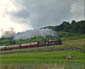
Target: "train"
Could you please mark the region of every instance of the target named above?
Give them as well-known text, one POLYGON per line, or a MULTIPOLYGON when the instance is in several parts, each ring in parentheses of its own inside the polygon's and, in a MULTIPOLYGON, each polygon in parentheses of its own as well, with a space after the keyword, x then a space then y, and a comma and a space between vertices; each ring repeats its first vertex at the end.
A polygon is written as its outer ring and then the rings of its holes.
POLYGON ((39 41, 31 43, 24 44, 20 44, 7 46, 0 46, 0 50, 7 50, 18 49, 27 48, 38 47, 47 46, 58 45, 62 45, 62 44, 61 40, 45 40, 43 41, 39 41))

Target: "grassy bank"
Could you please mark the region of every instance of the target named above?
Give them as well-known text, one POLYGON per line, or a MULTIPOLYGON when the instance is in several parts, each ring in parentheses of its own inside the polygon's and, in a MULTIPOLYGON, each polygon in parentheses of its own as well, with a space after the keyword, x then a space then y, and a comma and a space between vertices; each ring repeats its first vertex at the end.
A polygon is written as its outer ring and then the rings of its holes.
POLYGON ((84 49, 85 47, 85 42, 83 41, 85 41, 84 37, 83 39, 71 40, 69 40, 63 41, 63 45, 50 46, 42 47, 37 48, 39 47, 33 48, 20 49, 12 50, 4 51, 0 51, 0 53, 1 53, 16 52, 12 54, 2 55, 0 55, 0 60, 1 64, 25 64, 40 63, 65 63, 67 61, 66 56, 70 56, 68 55, 72 56, 72 60, 71 58, 70 63, 85 63, 85 53, 83 52, 78 51, 74 50, 68 50, 60 51, 55 49, 60 48, 77 48, 84 49), (23 51, 27 53, 22 53, 23 51), (21 51, 21 53, 17 53, 20 52, 21 51))
POLYGON ((64 43, 62 45, 48 46, 38 47, 34 48, 30 48, 18 49, 10 50, 4 51, 0 51, 0 53, 4 53, 15 52, 16 53, 22 51, 27 51, 28 53, 31 52, 43 52, 47 51, 45 52, 57 51, 58 48, 78 48, 84 50, 85 48, 85 38, 82 39, 70 40, 61 41, 64 43))
POLYGON ((8 55, 2 55, 0 56, 0 60, 1 64, 24 64, 37 63, 59 63, 59 62, 63 63, 67 61, 66 56, 70 56, 68 55, 72 56, 72 60, 71 58, 70 63, 85 63, 85 53, 78 52, 74 51, 56 51, 58 52, 54 51, 56 52, 47 52, 33 53, 19 53, 8 55))
POLYGON ((84 69, 85 68, 85 52, 82 51, 77 51, 77 50, 69 50, 69 49, 68 50, 64 50, 62 51, 62 50, 58 50, 58 48, 78 48, 82 50, 85 50, 85 38, 77 38, 77 39, 73 39, 72 37, 71 39, 65 39, 66 38, 62 39, 63 44, 62 45, 55 45, 55 46, 44 46, 44 47, 36 47, 36 48, 24 48, 24 49, 14 49, 14 50, 0 51, 0 54, 2 54, 3 53, 3 55, 0 55, 0 69, 84 69), (67 56, 71 56, 72 57, 72 59, 70 59, 69 61, 66 59, 67 56), (4 53, 7 53, 7 54, 4 54, 4 53), (9 52, 10 54, 8 54, 9 52))

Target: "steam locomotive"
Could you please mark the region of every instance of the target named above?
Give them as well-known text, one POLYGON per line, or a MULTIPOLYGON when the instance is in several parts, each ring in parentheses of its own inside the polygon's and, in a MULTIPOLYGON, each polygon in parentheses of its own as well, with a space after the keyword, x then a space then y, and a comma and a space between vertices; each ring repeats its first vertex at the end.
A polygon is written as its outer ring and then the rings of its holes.
POLYGON ((62 44, 61 40, 44 40, 46 41, 41 41, 30 43, 24 44, 20 44, 7 46, 0 46, 0 50, 7 50, 18 49, 25 48, 38 47, 47 46, 58 45, 62 45, 62 44))

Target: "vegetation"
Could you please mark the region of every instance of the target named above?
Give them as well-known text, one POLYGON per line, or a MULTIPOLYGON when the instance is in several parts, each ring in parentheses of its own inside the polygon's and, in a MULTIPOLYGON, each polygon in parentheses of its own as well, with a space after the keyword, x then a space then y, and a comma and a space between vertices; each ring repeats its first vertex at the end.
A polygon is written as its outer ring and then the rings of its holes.
MULTIPOLYGON (((44 37, 38 36, 40 37, 35 37, 30 39, 24 40, 22 39, 14 41, 14 40, 7 39, 3 40, 0 40, 0 46, 4 45, 9 46, 7 45, 18 44, 29 43, 33 42, 46 40, 51 39, 57 39, 59 38, 52 36, 48 36, 44 37)), ((61 40, 65 41, 66 40, 75 40, 85 38, 85 34, 81 34, 83 35, 70 32, 64 32, 58 31, 59 37, 60 35, 61 40)))
POLYGON ((25 65, 27 64, 17 65, 0 65, 0 68, 3 69, 85 69, 85 65, 83 64, 78 64, 80 63, 76 64, 67 64, 66 62, 66 65, 59 63, 57 64, 31 64, 25 65))
MULTIPOLYGON (((63 45, 49 46, 40 47, 32 48, 17 49, 5 51, 0 51, 0 61, 1 66, 4 64, 10 64, 8 65, 13 64, 13 65, 16 64, 14 65, 19 64, 28 64, 26 65, 35 64, 33 65, 38 64, 36 65, 43 64, 60 64, 64 66, 65 65, 72 65, 73 67, 73 68, 71 67, 72 68, 67 68, 67 69, 83 69, 85 68, 84 63, 85 65, 85 33, 84 29, 85 25, 84 21, 85 23, 84 19, 83 21, 75 22, 77 21, 72 21, 72 23, 67 22, 63 22, 61 25, 53 27, 49 26, 49 28, 51 28, 57 31, 61 38, 63 43, 63 45), (57 50, 60 48, 64 48, 62 49, 67 48, 65 49, 70 48, 77 48, 82 50, 83 51, 75 50, 57 50), (66 59, 67 56, 71 56, 73 58, 69 60, 66 59), (75 64, 79 64, 77 65, 75 64), (76 67, 76 68, 75 67, 76 66, 76 67)), ((44 37, 38 36, 40 37, 35 37, 31 39, 24 40, 20 39, 22 40, 17 40, 15 44, 24 43, 28 43, 37 41, 48 40, 49 38, 53 39, 57 39, 56 37, 46 36, 48 37, 44 37)), ((0 45, 10 45, 11 40, 7 39, 3 40, 1 40, 0 43, 0 45)), ((36 68, 36 66, 35 65, 35 68, 38 69, 40 68, 36 68)), ((42 69, 44 69, 43 67, 42 69)))
POLYGON ((12 53, 10 54, 6 54, 0 55, 0 68, 3 69, 7 68, 9 69, 13 69, 17 68, 15 69, 22 68, 29 68, 36 69, 34 68, 39 69, 41 69, 39 68, 43 69, 47 67, 47 69, 51 68, 52 69, 52 68, 57 69, 57 68, 60 69, 62 68, 63 69, 63 68, 68 69, 83 69, 85 68, 84 64, 85 66, 85 52, 78 51, 74 50, 63 50, 65 51, 56 50, 54 49, 63 48, 74 48, 72 47, 76 48, 85 49, 85 38, 80 38, 82 39, 76 39, 74 40, 70 39, 72 40, 67 39, 69 40, 64 40, 63 43, 63 45, 49 46, 41 47, 21 49, 12 50, 4 51, 0 51, 0 53, 12 53), (65 58, 68 56, 72 56, 72 60, 71 58, 69 61, 65 58))
POLYGON ((66 58, 65 57, 70 55, 71 57, 72 55, 72 60, 71 58, 70 63, 85 63, 84 58, 85 58, 85 54, 83 51, 69 50, 60 51, 56 49, 61 48, 79 48, 83 50, 84 48, 85 50, 85 38, 81 39, 73 40, 67 40, 63 41, 63 45, 49 46, 42 47, 30 48, 19 49, 4 51, 0 51, 0 54, 2 53, 4 55, 0 55, 0 61, 2 65, 3 64, 23 64, 27 63, 25 64, 38 63, 60 63, 58 62, 62 63, 66 62, 66 58), (5 55, 4 54, 4 53, 9 53, 5 55))
POLYGON ((81 34, 85 34, 85 29, 84 31, 85 27, 85 20, 82 20, 77 22, 74 20, 73 19, 71 23, 66 21, 63 21, 62 24, 61 24, 57 26, 53 26, 43 27, 46 28, 50 28, 56 31, 58 31, 69 32, 81 34))
POLYGON ((1 45, 5 45, 8 46, 6 45, 18 44, 29 43, 33 42, 42 41, 50 39, 57 39, 57 37, 53 36, 47 36, 43 37, 39 36, 40 37, 35 37, 25 40, 22 39, 18 40, 14 41, 16 40, 11 39, 7 38, 9 39, 0 40, 0 45, 3 46, 1 45))
POLYGON ((58 33, 61 38, 61 39, 65 41, 66 40, 75 40, 85 38, 85 34, 80 34, 69 32, 64 32, 58 31, 58 33))
POLYGON ((42 51, 42 52, 46 51, 50 51, 53 50, 54 51, 58 48, 76 48, 85 49, 85 38, 83 38, 81 39, 71 40, 67 39, 69 40, 65 40, 61 41, 64 43, 62 45, 50 46, 46 46, 33 48, 29 48, 19 49, 14 50, 2 51, 0 53, 2 53, 7 52, 5 53, 11 52, 15 52, 16 53, 18 51, 24 51, 33 52, 38 51, 38 52, 42 51))
POLYGON ((55 30, 68 32, 78 33, 85 34, 85 29, 84 31, 85 25, 85 20, 80 21, 76 22, 74 19, 71 23, 64 21, 60 26, 56 26, 55 30))
MULTIPOLYGON (((53 26, 43 27, 46 28, 50 28, 58 32, 59 36, 63 39, 61 40, 66 40, 71 39, 69 40, 74 39, 76 39, 85 38, 85 28, 84 30, 85 26, 85 20, 83 20, 76 22, 74 19, 71 23, 69 22, 64 21, 63 23, 58 26, 53 26)), ((0 41, 0 46, 5 45, 7 46, 8 45, 16 44, 29 43, 37 41, 39 41, 51 39, 58 39, 56 37, 48 36, 44 37, 38 36, 40 37, 35 37, 30 39, 24 40, 23 39, 14 41, 12 36, 12 38, 10 38, 6 39, 8 38, 1 38, 0 41)))
POLYGON ((85 54, 80 52, 72 51, 58 51, 56 52, 42 52, 38 53, 40 52, 36 53, 26 53, 22 54, 24 53, 19 53, 8 55, 4 55, 0 56, 0 60, 1 64, 24 64, 28 63, 26 64, 35 63, 57 63, 61 62, 62 63, 66 62, 67 58, 66 60, 66 56, 69 56, 69 52, 71 57, 72 55, 72 59, 69 61, 72 63, 85 63, 84 59, 85 61, 85 54))

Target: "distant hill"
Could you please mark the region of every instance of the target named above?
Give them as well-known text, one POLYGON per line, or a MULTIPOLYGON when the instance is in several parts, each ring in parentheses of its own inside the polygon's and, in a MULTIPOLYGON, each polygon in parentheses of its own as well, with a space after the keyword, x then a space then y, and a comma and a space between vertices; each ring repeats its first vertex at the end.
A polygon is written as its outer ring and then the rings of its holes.
POLYGON ((71 32, 74 33, 85 34, 85 20, 77 21, 77 22, 74 20, 73 19, 71 23, 66 21, 63 21, 60 25, 56 26, 52 26, 44 27, 42 28, 50 28, 56 31, 71 32))

